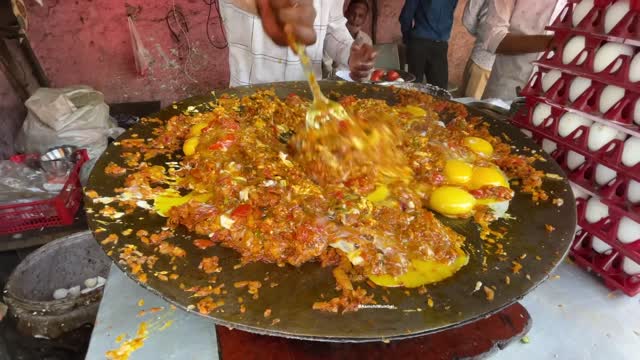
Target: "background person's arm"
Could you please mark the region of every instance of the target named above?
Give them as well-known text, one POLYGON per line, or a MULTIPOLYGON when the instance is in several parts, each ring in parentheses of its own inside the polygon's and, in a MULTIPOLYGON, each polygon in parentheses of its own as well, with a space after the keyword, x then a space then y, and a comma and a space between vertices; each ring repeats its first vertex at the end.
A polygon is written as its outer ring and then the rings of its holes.
POLYGON ((408 43, 410 33, 413 27, 413 22, 416 11, 420 0, 406 0, 401 12, 399 19, 404 44, 408 43))
POLYGON ((488 4, 487 20, 480 25, 480 35, 485 41, 486 50, 496 54, 515 55, 541 52, 545 50, 553 36, 545 35, 529 35, 509 33, 510 23, 516 0, 492 0, 488 4))
POLYGON ((325 0, 330 7, 329 22, 324 43, 324 51, 339 64, 348 66, 351 72, 351 77, 355 80, 359 80, 368 76, 370 71, 374 65, 376 54, 372 46, 365 44, 355 44, 354 40, 346 26, 347 21, 342 12, 344 0, 335 0, 331 1, 325 0))
POLYGON ((542 52, 546 50, 553 37, 552 35, 529 35, 507 34, 498 47, 495 52, 498 54, 513 55, 542 52))
POLYGON ((330 3, 329 24, 328 22, 327 33, 324 42, 324 51, 336 62, 341 65, 345 66, 349 65, 350 50, 354 40, 346 26, 347 21, 342 11, 344 2, 344 0, 336 0, 330 1, 324 0, 330 3))
POLYGON ((466 5, 464 9, 462 20, 463 25, 470 34, 474 36, 478 36, 478 23, 480 16, 481 11, 486 1, 484 0, 469 0, 466 5))

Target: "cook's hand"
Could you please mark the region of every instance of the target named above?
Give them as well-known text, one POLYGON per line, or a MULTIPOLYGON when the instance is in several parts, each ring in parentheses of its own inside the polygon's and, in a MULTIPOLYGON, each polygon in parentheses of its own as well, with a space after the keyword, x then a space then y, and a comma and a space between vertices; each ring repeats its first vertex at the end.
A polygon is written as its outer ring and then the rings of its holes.
POLYGON ((371 70, 373 69, 377 53, 373 47, 367 44, 356 44, 354 43, 351 48, 349 61, 350 75, 352 79, 358 81, 367 78, 371 70))
POLYGON ((313 45, 316 41, 316 33, 313 26, 316 14, 313 4, 313 0, 256 0, 257 9, 262 21, 263 27, 268 36, 277 44, 281 46, 288 46, 287 32, 291 32, 295 36, 296 40, 304 45, 313 45))

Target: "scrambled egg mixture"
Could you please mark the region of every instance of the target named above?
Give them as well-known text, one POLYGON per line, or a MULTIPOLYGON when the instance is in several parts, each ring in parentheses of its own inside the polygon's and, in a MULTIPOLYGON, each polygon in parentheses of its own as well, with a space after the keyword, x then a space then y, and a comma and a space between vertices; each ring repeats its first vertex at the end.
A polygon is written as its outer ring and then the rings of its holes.
POLYGON ((184 157, 167 168, 138 163, 135 152, 126 159, 133 168, 127 171, 124 192, 138 194, 137 200, 153 201, 153 210, 168 218, 169 227, 182 226, 216 244, 237 250, 244 262, 262 262, 298 266, 309 261, 334 268, 333 274, 344 294, 342 298, 315 304, 313 308, 329 311, 368 301, 365 291, 352 285, 367 279, 380 286, 414 288, 451 277, 470 261, 463 248, 464 237, 441 223, 434 213, 457 218, 473 218, 483 226, 506 215, 513 194, 509 180, 519 178, 523 191, 533 193, 535 198, 547 197, 540 189, 543 174, 532 168, 528 159, 510 153, 510 146, 490 134, 478 119, 468 122, 465 108, 418 93, 398 90, 399 104, 390 105, 380 100, 346 97, 340 100, 351 117, 362 126, 355 130, 344 123, 326 124, 314 133, 305 129, 305 114, 308 102, 293 94, 282 100, 269 91, 242 98, 221 97, 210 112, 194 112, 176 116, 160 126, 152 143, 122 140, 122 146, 144 154, 144 160, 160 154, 183 153, 184 157), (365 142, 352 141, 348 144, 328 142, 322 129, 365 142), (446 125, 439 120, 445 111, 451 119, 446 125))

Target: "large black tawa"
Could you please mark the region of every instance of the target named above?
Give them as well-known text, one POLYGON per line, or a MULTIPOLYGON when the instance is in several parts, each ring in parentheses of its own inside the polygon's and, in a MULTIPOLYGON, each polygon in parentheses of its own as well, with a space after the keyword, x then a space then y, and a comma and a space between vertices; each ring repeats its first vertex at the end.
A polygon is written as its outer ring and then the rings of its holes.
MULTIPOLYGON (((563 179, 545 179, 544 188, 552 198, 562 199, 563 204, 558 206, 549 201, 535 204, 528 194, 517 193, 508 211, 514 218, 493 225, 508 227, 508 235, 502 240, 507 256, 501 260, 495 255, 486 256, 486 267, 484 272, 485 245, 479 237, 477 226, 470 221, 443 219, 445 223, 467 237, 467 250, 471 255, 469 264, 451 278, 428 287, 428 294, 420 294, 415 290, 377 288, 371 290, 384 307, 361 309, 355 313, 333 314, 311 310, 312 304, 323 296, 328 299, 336 295, 335 282, 329 270, 311 262, 298 268, 290 266, 280 268, 267 264, 251 264, 234 270, 239 258, 235 252, 221 247, 213 247, 203 251, 192 246, 194 235, 180 229, 170 241, 188 251, 188 256, 172 264, 162 255, 155 267, 155 271, 169 270, 175 266, 180 279, 163 281, 149 272, 148 282, 140 285, 181 308, 192 310, 196 300, 181 288, 207 284, 208 276, 196 268, 203 256, 218 256, 224 270, 218 275, 218 284, 225 283, 223 312, 214 312, 207 316, 219 324, 251 332, 295 338, 323 341, 358 342, 407 338, 452 328, 485 317, 502 309, 520 299, 547 278, 568 252, 576 224, 576 213, 573 195, 560 167, 533 142, 506 121, 484 117, 492 133, 508 139, 517 152, 528 155, 538 153, 547 161, 538 161, 535 166, 547 173, 561 175, 563 179), (252 299, 244 289, 233 288, 234 281, 257 280, 262 282, 258 300, 252 299), (480 285, 496 287, 494 300, 488 301, 484 290, 475 291, 480 285), (242 313, 236 299, 242 295, 246 311, 242 313), (513 260, 523 266, 518 274, 513 273, 513 260), (556 231, 548 232, 544 225, 552 225, 556 231), (271 316, 267 318, 263 315, 266 309, 271 309, 271 316), (388 304, 381 301, 383 294, 389 299, 388 304), (432 307, 428 306, 427 298, 432 298, 432 307)), ((85 203, 94 210, 89 216, 89 223, 99 242, 111 233, 121 234, 117 246, 105 245, 105 249, 119 266, 136 281, 127 266, 119 262, 119 249, 131 243, 142 253, 151 254, 154 250, 141 242, 134 234, 139 228, 155 232, 165 225, 166 219, 140 210, 117 221, 105 222, 97 213, 102 206, 86 198, 85 203), (133 234, 126 236, 121 235, 124 229, 134 229, 133 234), (95 232, 100 227, 108 231, 95 232)), ((278 96, 284 97, 292 93, 311 98, 305 82, 288 82, 220 90, 209 96, 187 99, 157 113, 155 117, 166 120, 192 106, 216 100, 222 94, 245 96, 264 89, 275 89, 278 96)), ((89 180, 87 189, 96 191, 102 196, 113 196, 124 180, 105 176, 104 169, 111 161, 121 165, 122 146, 111 145, 98 161, 89 180)), ((321 82, 322 91, 332 96, 347 95, 384 99, 392 104, 397 94, 390 88, 353 83, 321 82)), ((137 124, 118 140, 129 138, 136 134, 140 138, 151 138, 154 123, 137 124)), ((150 162, 164 166, 166 158, 159 157, 150 162)), ((470 109, 471 115, 482 115, 470 109)))

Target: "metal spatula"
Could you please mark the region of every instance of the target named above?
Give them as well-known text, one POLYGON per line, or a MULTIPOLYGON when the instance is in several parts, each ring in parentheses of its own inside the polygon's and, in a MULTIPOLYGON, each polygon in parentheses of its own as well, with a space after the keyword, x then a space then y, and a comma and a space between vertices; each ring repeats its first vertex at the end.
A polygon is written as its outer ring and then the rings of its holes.
POLYGON ((308 110, 306 116, 306 124, 307 128, 319 128, 325 122, 331 120, 351 120, 343 106, 336 102, 329 99, 322 93, 312 68, 310 60, 306 53, 305 46, 297 42, 292 34, 288 32, 288 37, 291 48, 295 51, 301 60, 302 67, 307 78, 313 97, 313 101, 308 110))

